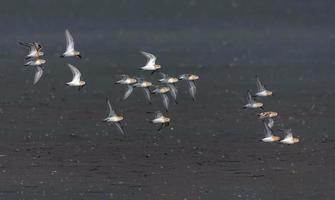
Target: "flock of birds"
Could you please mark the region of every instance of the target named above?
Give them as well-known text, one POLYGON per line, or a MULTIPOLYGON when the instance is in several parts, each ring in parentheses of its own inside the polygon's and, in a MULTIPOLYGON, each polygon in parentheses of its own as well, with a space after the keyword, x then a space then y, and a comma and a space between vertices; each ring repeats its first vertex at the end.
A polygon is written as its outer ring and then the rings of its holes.
MULTIPOLYGON (((194 74, 183 74, 177 77, 173 77, 161 72, 159 72, 162 78, 157 81, 162 85, 154 85, 153 83, 142 78, 125 75, 121 75, 121 79, 114 83, 128 86, 122 100, 126 100, 132 93, 135 88, 142 88, 146 98, 150 105, 151 103, 151 94, 160 94, 165 111, 168 112, 169 104, 169 99, 168 92, 171 96, 177 105, 177 96, 178 92, 176 84, 179 80, 187 81, 189 88, 189 93, 195 102, 196 88, 195 81, 199 79, 199 76, 194 74)), ((268 111, 257 114, 264 124, 265 136, 262 140, 264 142, 270 142, 270 143, 279 141, 285 144, 294 144, 299 142, 299 139, 294 137, 291 129, 278 129, 286 135, 283 139, 277 136, 273 135, 274 118, 278 116, 278 112, 268 111)), ((42 47, 39 43, 35 42, 30 43, 20 42, 18 43, 31 49, 26 57, 27 62, 23 65, 27 66, 34 67, 36 70, 33 84, 36 84, 40 79, 43 74, 43 65, 46 61, 43 57, 42 47)), ((263 103, 255 100, 255 98, 260 98, 270 96, 272 96, 272 91, 266 89, 259 79, 260 78, 256 77, 257 87, 257 92, 252 96, 250 89, 247 94, 247 104, 242 107, 246 109, 249 108, 255 109, 259 108, 263 110, 263 103)), ((113 108, 108 98, 107 97, 107 102, 109 113, 107 117, 102 121, 115 124, 122 134, 126 134, 121 122, 125 118, 117 114, 113 108)), ((67 29, 65 32, 67 47, 65 51, 60 57, 74 57, 81 58, 81 55, 79 51, 75 50, 73 37, 67 29)), ((161 66, 156 63, 156 57, 152 54, 143 51, 141 52, 147 59, 147 64, 139 69, 151 72, 151 75, 160 70, 161 70, 161 66)), ((75 66, 68 64, 69 67, 73 75, 73 80, 64 84, 73 87, 78 87, 78 91, 85 86, 86 82, 81 79, 81 73, 75 66)), ((171 119, 163 115, 164 114, 160 111, 155 112, 155 118, 151 122, 155 124, 160 124, 158 131, 165 127, 169 126, 171 119)))
MULTIPOLYGON (((146 98, 151 105, 151 94, 160 94, 166 112, 168 112, 169 104, 169 99, 168 92, 177 104, 177 96, 178 92, 176 84, 179 80, 187 81, 189 88, 189 92, 194 102, 195 101, 196 89, 195 81, 199 79, 199 76, 194 74, 183 74, 177 77, 173 77, 161 72, 159 72, 162 77, 158 81, 162 85, 155 85, 151 82, 139 77, 134 77, 126 75, 121 75, 121 80, 116 81, 115 84, 127 85, 127 89, 123 97, 125 101, 132 93, 135 88, 142 88, 146 98)), ((43 66, 47 60, 43 59, 44 53, 42 47, 38 42, 30 42, 32 43, 19 42, 19 44, 29 48, 29 54, 24 58, 28 61, 23 65, 36 68, 33 85, 39 81, 43 74, 43 66)), ((116 113, 111 104, 109 99, 107 98, 107 103, 109 114, 103 121, 105 122, 114 124, 123 135, 125 134, 125 130, 121 122, 125 118, 116 113)), ((73 37, 66 28, 65 33, 67 45, 65 52, 59 57, 76 57, 80 59, 82 58, 79 51, 75 50, 73 37)), ((147 64, 139 69, 151 72, 151 75, 156 72, 161 70, 161 66, 156 63, 156 57, 152 54, 143 51, 141 52, 147 59, 147 64)), ((87 83, 81 79, 81 73, 75 66, 68 64, 69 67, 73 75, 72 81, 65 83, 67 86, 78 87, 79 92, 87 83)), ((154 124, 160 124, 158 131, 165 127, 169 126, 171 119, 163 115, 161 111, 155 111, 155 118, 150 121, 154 124)))
MULTIPOLYGON (((265 111, 267 112, 262 112, 258 114, 259 119, 261 119, 263 123, 265 132, 265 137, 261 140, 264 142, 270 143, 280 141, 281 143, 288 144, 294 144, 299 142, 299 138, 297 138, 293 137, 293 134, 292 129, 277 129, 279 130, 285 134, 285 136, 282 140, 279 136, 276 136, 273 134, 274 118, 278 116, 278 113, 273 111, 265 111)), ((257 92, 253 95, 251 94, 250 90, 248 90, 247 95, 247 104, 243 106, 244 109, 251 108, 255 109, 259 108, 263 110, 263 103, 255 100, 255 98, 259 98, 271 96, 273 95, 273 91, 267 90, 260 80, 259 77, 256 77, 257 88, 257 92)))

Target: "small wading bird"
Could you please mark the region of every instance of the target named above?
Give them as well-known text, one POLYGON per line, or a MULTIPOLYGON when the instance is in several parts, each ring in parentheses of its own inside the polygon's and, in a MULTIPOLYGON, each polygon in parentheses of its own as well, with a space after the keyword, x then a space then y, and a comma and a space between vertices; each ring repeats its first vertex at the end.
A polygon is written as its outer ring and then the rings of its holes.
POLYGON ((136 82, 137 84, 137 79, 133 77, 131 77, 127 75, 121 75, 121 80, 117 80, 119 81, 115 82, 115 84, 127 85, 127 89, 124 95, 123 100, 125 100, 130 96, 133 91, 134 86, 133 86, 136 82))
POLYGON ((24 65, 27 66, 35 67, 36 71, 35 73, 34 80, 33 84, 35 85, 40 79, 43 74, 43 70, 42 65, 46 63, 46 60, 42 59, 41 59, 37 57, 37 59, 33 60, 31 60, 25 63, 24 65))
POLYGON ((170 91, 170 88, 165 86, 156 86, 156 90, 155 88, 152 92, 152 94, 160 94, 162 99, 163 104, 166 110, 167 113, 168 111, 169 103, 169 99, 166 93, 170 91))
POLYGON ((267 118, 263 120, 264 129, 265 133, 265 137, 261 140, 264 142, 268 142, 270 143, 275 142, 280 140, 280 137, 276 136, 274 136, 272 132, 272 128, 274 125, 274 120, 271 118, 267 118))
POLYGON ((145 96, 148 101, 149 104, 151 104, 151 97, 150 92, 151 94, 149 87, 153 86, 152 85, 152 83, 148 81, 146 81, 140 78, 137 78, 137 82, 132 86, 136 87, 143 88, 145 96))
POLYGON ((256 76, 257 90, 257 91, 254 96, 255 97, 261 97, 272 96, 273 92, 272 94, 272 91, 266 89, 264 85, 261 82, 258 76, 256 76))
POLYGON ((269 111, 267 112, 263 112, 258 114, 259 118, 259 119, 272 118, 279 116, 278 115, 278 113, 277 112, 269 111))
POLYGON ((77 68, 70 64, 68 64, 69 67, 73 75, 73 77, 72 81, 71 81, 67 83, 65 83, 66 85, 74 87, 78 87, 78 91, 79 90, 85 86, 86 84, 86 82, 81 80, 81 74, 79 70, 77 68))
POLYGON ((182 80, 186 80, 188 82, 189 88, 189 92, 191 96, 193 101, 195 101, 196 89, 195 81, 199 79, 199 76, 198 75, 190 74, 183 74, 179 76, 179 79, 182 80))
POLYGON ((176 104, 178 104, 177 99, 178 90, 177 89, 175 85, 179 80, 178 78, 173 77, 166 75, 168 74, 160 73, 162 76, 162 78, 158 80, 159 82, 167 84, 167 85, 170 89, 170 93, 174 100, 176 104))
POLYGON ((103 120, 104 122, 113 123, 118 129, 122 134, 123 136, 125 133, 124 129, 123 127, 121 123, 121 122, 124 118, 124 117, 117 115, 113 108, 112 107, 110 102, 108 98, 106 99, 107 103, 109 112, 108 116, 104 119, 103 120))
POLYGON ((65 33, 67 45, 66 50, 60 57, 75 57, 82 58, 80 52, 75 50, 74 47, 74 43, 73 38, 69 31, 66 28, 65 33))
POLYGON ((156 63, 156 57, 152 54, 142 51, 141 53, 147 58, 147 61, 146 65, 140 68, 141 70, 150 71, 151 71, 151 74, 154 74, 157 70, 161 69, 161 66, 157 64, 156 63))
POLYGON ((44 52, 40 51, 42 50, 42 46, 39 43, 35 42, 29 43, 23 42, 19 42, 20 45, 27 47, 30 49, 28 54, 25 58, 25 59, 38 58, 44 55, 44 52))
POLYGON ((247 104, 243 106, 244 109, 251 108, 259 108, 263 110, 263 103, 259 102, 256 102, 252 97, 250 91, 248 91, 247 94, 247 104))
POLYGON ((156 124, 160 124, 160 126, 158 130, 159 131, 163 128, 169 126, 171 119, 167 117, 165 117, 160 111, 156 111, 158 112, 155 112, 155 117, 151 122, 151 123, 156 124))
POLYGON ((287 129, 283 130, 280 130, 286 135, 285 138, 280 141, 281 143, 286 144, 294 144, 299 142, 299 138, 297 138, 293 137, 293 134, 291 129, 287 129))

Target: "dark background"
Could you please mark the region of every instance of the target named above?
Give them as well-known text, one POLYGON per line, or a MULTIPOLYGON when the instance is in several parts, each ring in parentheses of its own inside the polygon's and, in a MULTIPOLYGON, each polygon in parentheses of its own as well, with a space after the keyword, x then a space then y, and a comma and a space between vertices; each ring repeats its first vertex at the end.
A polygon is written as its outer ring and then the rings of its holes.
POLYGON ((333 118, 335 94, 332 86, 334 82, 335 25, 334 12, 335 6, 333 1, 265 1, 227 1, 223 0, 195 1, 85 1, 66 0, 50 1, 26 0, 22 1, 2 1, 0 9, 0 47, 0 90, 2 94, 0 101, 0 154, 5 156, 0 157, 0 199, 271 199, 333 199, 335 186, 333 118), (136 90, 125 102, 120 101, 125 87, 113 85, 121 73, 145 77, 153 81, 160 78, 138 70, 146 61, 139 51, 147 51, 156 55, 165 73, 176 76, 183 73, 194 73, 199 75, 197 100, 194 104, 187 93, 186 83, 177 84, 180 92, 178 106, 172 103, 168 115, 173 119, 171 126, 157 134, 156 127, 146 122, 154 117, 145 112, 163 109, 159 97, 154 97, 153 105, 147 105, 141 91, 136 90), (274 96, 262 100, 266 109, 279 112, 278 127, 291 128, 301 142, 295 145, 266 144, 259 142, 263 135, 262 124, 256 117, 257 111, 240 109, 245 103, 245 94, 248 89, 256 90, 255 78, 256 74, 274 92, 274 96), (16 43, 20 41, 38 41, 43 45, 47 60, 46 71, 36 86, 32 84, 35 69, 23 66, 26 50, 16 43), (106 114, 106 97, 110 98, 119 113, 125 116, 125 123, 128 134, 125 138, 113 127, 101 122, 106 114), (81 51, 83 59, 62 59, 58 57, 65 49, 64 31, 68 27, 76 43, 75 48, 81 51), (63 86, 71 77, 67 62, 77 66, 88 85, 81 91, 63 86))

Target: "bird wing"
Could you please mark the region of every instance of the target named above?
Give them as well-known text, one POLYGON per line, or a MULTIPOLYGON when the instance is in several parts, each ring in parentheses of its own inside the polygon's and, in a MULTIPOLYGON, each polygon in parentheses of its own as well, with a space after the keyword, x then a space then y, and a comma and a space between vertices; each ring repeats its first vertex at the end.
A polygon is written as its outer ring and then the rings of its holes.
POLYGON ((119 130, 122 134, 123 136, 125 133, 124 129, 121 123, 120 122, 116 122, 114 123, 115 125, 119 130))
POLYGON ((141 53, 147 58, 147 64, 145 65, 155 65, 156 59, 156 57, 152 54, 142 51, 141 53))
POLYGON ((42 67, 38 66, 36 66, 36 70, 34 79, 34 83, 32 84, 36 84, 39 80, 43 74, 43 70, 42 67))
POLYGON ((162 72, 160 72, 160 74, 162 77, 162 79, 164 79, 168 78, 168 75, 162 72))
POLYGON ((249 90, 247 93, 247 100, 249 104, 251 104, 255 103, 254 99, 253 99, 251 94, 249 90))
POLYGON ((195 81, 188 81, 189 87, 189 92, 193 99, 194 100, 195 100, 196 90, 196 86, 194 82, 195 81))
POLYGON ((127 84, 128 88, 125 93, 124 96, 123 100, 124 99, 125 100, 130 96, 133 91, 133 86, 129 85, 128 86, 127 84))
POLYGON ((259 78, 260 77, 256 77, 256 81, 257 87, 258 92, 264 91, 265 89, 264 85, 262 84, 259 78))
POLYGON ((271 118, 267 118, 267 125, 269 128, 273 128, 274 124, 274 120, 271 118))
POLYGON ((77 68, 70 64, 68 64, 69 67, 73 75, 73 80, 71 81, 80 81, 81 74, 79 70, 77 68))
POLYGON ((168 110, 169 104, 169 99, 167 95, 165 94, 161 94, 162 98, 163 104, 166 110, 168 110))
POLYGON ((266 121, 263 121, 264 126, 265 130, 264 128, 265 136, 266 137, 271 137, 272 135, 272 129, 271 129, 266 121))
POLYGON ((291 129, 288 129, 284 130, 285 135, 286 134, 285 138, 288 139, 289 138, 293 138, 293 134, 291 129))
POLYGON ((178 99, 177 98, 177 95, 178 91, 176 87, 172 84, 167 84, 170 89, 170 93, 174 100, 178 99))
POLYGON ((107 101, 108 109, 109 112, 108 117, 111 117, 117 114, 115 112, 113 109, 109 100, 110 99, 105 100, 107 101))
POLYGON ((34 55, 37 51, 37 49, 35 45, 35 42, 33 43, 19 42, 20 45, 24 46, 29 48, 29 51, 28 56, 30 56, 34 55))
POLYGON ((66 51, 67 51, 69 52, 74 50, 74 43, 73 38, 68 29, 66 29, 65 32, 66 39, 67 45, 66 51))
POLYGON ((150 90, 147 88, 143 88, 145 95, 146 99, 150 102, 148 103, 151 103, 151 99, 150 90))
POLYGON ((156 119, 162 117, 163 115, 160 111, 156 111, 155 113, 155 117, 156 119))

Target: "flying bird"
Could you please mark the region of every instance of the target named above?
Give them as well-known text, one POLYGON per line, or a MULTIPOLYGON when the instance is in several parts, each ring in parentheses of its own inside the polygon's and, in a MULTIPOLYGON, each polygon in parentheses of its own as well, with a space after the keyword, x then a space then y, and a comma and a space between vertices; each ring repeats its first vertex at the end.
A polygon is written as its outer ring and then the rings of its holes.
POLYGON ((274 126, 274 120, 271 118, 267 118, 263 120, 264 129, 265 131, 265 137, 261 140, 264 142, 270 142, 268 143, 279 141, 280 139, 280 137, 276 136, 273 135, 272 127, 274 126))
POLYGON ((163 128, 169 126, 171 119, 167 117, 166 117, 159 111, 157 111, 155 115, 155 117, 151 122, 151 123, 156 124, 160 124, 160 126, 158 130, 159 131, 163 128))
POLYGON ((25 66, 34 66, 32 67, 36 66, 40 66, 46 63, 46 60, 44 59, 38 58, 36 59, 27 61, 24 65, 25 66))
POLYGON ((267 90, 263 84, 261 82, 258 76, 256 76, 257 91, 254 96, 257 97, 261 97, 272 96, 273 92, 269 90, 267 90))
POLYGON ((137 82, 133 85, 134 87, 143 88, 144 93, 147 100, 148 100, 149 104, 151 104, 151 97, 150 93, 151 93, 149 88, 153 85, 151 82, 144 80, 141 78, 137 78, 137 82))
POLYGON ((41 59, 37 57, 36 59, 32 60, 30 60, 24 64, 25 66, 34 67, 36 71, 35 73, 34 80, 33 84, 35 85, 40 79, 43 74, 43 70, 42 65, 46 63, 46 60, 42 59, 41 59))
POLYGON ((38 58, 44 55, 44 52, 40 51, 42 50, 42 46, 39 43, 35 42, 29 43, 23 42, 19 42, 20 45, 24 46, 29 48, 29 52, 27 56, 24 58, 29 59, 34 58, 38 58))
POLYGON ((151 71, 151 74, 154 74, 157 70, 161 69, 161 66, 157 64, 156 65, 156 60, 157 58, 152 54, 142 51, 141 53, 147 58, 147 62, 146 65, 140 68, 141 70, 150 71, 151 71))
POLYGON ((286 135, 285 138, 280 141, 281 143, 286 144, 294 144, 299 142, 299 138, 297 138, 293 137, 293 133, 291 129, 287 129, 283 130, 280 130, 286 135))
POLYGON ((243 107, 244 109, 251 108, 259 108, 263 110, 263 103, 259 102, 256 102, 252 97, 250 91, 248 91, 247 94, 247 105, 246 103, 243 107))
POLYGON ((136 82, 137 84, 137 79, 129 76, 127 75, 121 75, 121 80, 118 80, 118 81, 114 83, 117 84, 127 85, 127 89, 124 95, 123 99, 125 100, 130 96, 133 91, 134 86, 133 86, 136 82))
POLYGON ((278 115, 278 113, 273 111, 266 111, 268 112, 263 112, 258 114, 259 118, 259 119, 272 118, 279 116, 278 115))
POLYGON ((164 83, 170 88, 170 93, 174 100, 176 104, 178 104, 177 99, 178 90, 177 89, 175 85, 179 80, 178 78, 172 77, 166 74, 162 73, 160 73, 162 76, 162 78, 158 80, 159 82, 164 83))
POLYGON ((74 45, 73 37, 72 36, 68 30, 67 28, 65 31, 66 40, 67 44, 66 51, 60 56, 63 57, 75 57, 82 58, 80 52, 75 50, 74 45))
POLYGON ((170 88, 169 87, 161 86, 157 86, 156 89, 155 89, 151 92, 154 94, 160 94, 162 99, 163 104, 166 110, 167 113, 168 111, 169 103, 169 99, 166 93, 170 91, 170 88))
POLYGON ((183 74, 179 76, 179 79, 182 80, 186 80, 188 82, 189 88, 189 92, 191 96, 193 101, 195 101, 196 89, 195 81, 199 79, 199 76, 198 75, 190 74, 183 74))
POLYGON ((81 74, 79 70, 77 68, 70 64, 68 64, 69 67, 73 75, 73 77, 72 81, 66 83, 66 85, 76 87, 78 87, 78 91, 79 90, 85 86, 86 84, 86 82, 81 80, 81 74))
POLYGON ((122 134, 123 136, 125 133, 124 129, 123 127, 121 123, 121 122, 124 118, 124 117, 117 115, 113 108, 112 107, 110 102, 108 98, 106 101, 107 101, 108 109, 109 113, 107 117, 104 119, 103 120, 104 122, 113 123, 118 129, 122 134))

